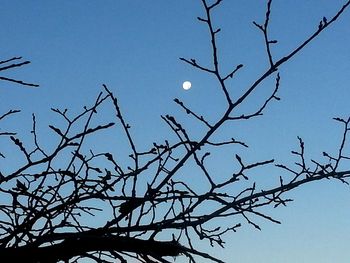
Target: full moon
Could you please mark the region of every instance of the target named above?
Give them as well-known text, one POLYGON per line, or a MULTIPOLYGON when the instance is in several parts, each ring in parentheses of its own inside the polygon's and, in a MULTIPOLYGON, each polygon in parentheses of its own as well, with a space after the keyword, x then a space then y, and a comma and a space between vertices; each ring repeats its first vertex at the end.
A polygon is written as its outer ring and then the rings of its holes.
POLYGON ((184 84, 182 85, 184 90, 189 90, 191 87, 191 82, 190 81, 186 81, 182 83, 184 84))

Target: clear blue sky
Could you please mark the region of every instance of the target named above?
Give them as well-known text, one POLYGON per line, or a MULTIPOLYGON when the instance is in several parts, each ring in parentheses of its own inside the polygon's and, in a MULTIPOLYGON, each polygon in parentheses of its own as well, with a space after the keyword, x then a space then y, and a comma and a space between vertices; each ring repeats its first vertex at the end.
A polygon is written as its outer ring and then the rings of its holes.
MULTIPOLYGON (((7 126, 21 127, 21 135, 29 137, 31 113, 36 113, 41 129, 54 121, 49 109, 53 107, 68 108, 75 112, 93 101, 104 82, 119 98, 124 112, 132 126, 137 141, 151 143, 154 138, 164 138, 169 132, 160 119, 160 114, 171 113, 182 115, 171 99, 178 97, 214 120, 222 110, 223 99, 213 79, 179 61, 179 57, 195 58, 205 64, 211 63, 207 28, 195 19, 204 13, 199 0, 153 1, 136 0, 76 1, 36 1, 2 0, 0 9, 1 59, 19 56, 31 60, 33 64, 3 75, 41 84, 39 89, 33 89, 0 82, 0 113, 12 108, 19 108, 24 111, 7 126), (181 85, 184 80, 192 80, 193 89, 187 91, 182 90, 181 85)), ((322 158, 322 151, 334 151, 338 145, 341 131, 332 118, 338 116, 345 117, 350 116, 349 100, 350 96, 350 9, 340 20, 280 70, 281 78, 280 102, 271 104, 264 116, 248 125, 239 125, 225 129, 224 134, 247 140, 250 148, 240 154, 251 161, 274 158, 280 162, 293 164, 290 151, 297 148, 297 136, 303 137, 310 158, 322 158)), ((296 200, 287 207, 268 211, 282 222, 282 226, 261 221, 262 231, 258 231, 245 224, 238 232, 227 237, 226 250, 216 249, 215 253, 230 262, 252 263, 256 262, 283 263, 306 262, 328 263, 335 262, 348 262, 350 255, 348 247, 350 243, 350 190, 348 186, 331 182, 307 185, 289 195, 296 200)), ((239 94, 268 66, 261 35, 251 21, 263 22, 265 1, 226 0, 215 13, 214 23, 222 28, 218 41, 223 69, 228 70, 240 63, 246 65, 232 84, 232 94, 239 94)), ((280 42, 274 51, 277 57, 287 53, 317 28, 319 20, 324 16, 331 17, 344 1, 340 0, 310 0, 304 1, 276 0, 273 6, 270 34, 280 42)), ((269 86, 265 84, 244 108, 252 109, 262 98, 269 86)), ((223 154, 229 159, 235 154, 237 149, 227 148, 223 154)), ((228 166, 216 161, 218 173, 228 166)), ((266 169, 261 176, 269 177, 270 170, 266 169)), ((43 133, 43 140, 50 139, 43 133)), ((193 133, 201 133, 194 127, 193 133)), ((184 122, 189 123, 182 114, 184 122)))

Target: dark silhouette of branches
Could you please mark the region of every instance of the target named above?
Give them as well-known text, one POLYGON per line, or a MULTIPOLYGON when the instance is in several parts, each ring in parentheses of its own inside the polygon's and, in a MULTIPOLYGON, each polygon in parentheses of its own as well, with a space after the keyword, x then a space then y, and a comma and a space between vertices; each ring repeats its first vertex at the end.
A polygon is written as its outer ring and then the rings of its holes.
MULTIPOLYGON (((14 68, 21 67, 25 65, 30 64, 30 61, 16 62, 22 60, 22 57, 13 57, 13 58, 1 61, 0 62, 0 72, 3 71, 5 71, 14 68), (11 64, 8 63, 13 63, 11 64)), ((2 76, 0 76, 0 80, 11 82, 25 86, 34 87, 39 87, 39 85, 22 81, 22 80, 15 79, 2 76)))
MULTIPOLYGON (((261 218, 274 223, 281 223, 265 212, 264 207, 286 206, 291 200, 287 195, 289 191, 308 183, 329 178, 346 184, 350 171, 340 169, 350 157, 345 154, 350 118, 334 118, 343 128, 337 153, 322 153, 321 160, 308 160, 303 140, 298 137, 298 149, 292 152, 297 160, 293 167, 277 163, 272 159, 251 162, 236 154, 233 162, 234 172, 224 172, 226 177, 216 177, 217 172, 209 168, 211 153, 220 150, 223 145, 235 145, 244 148, 249 147, 244 140, 233 138, 214 141, 213 136, 225 125, 237 121, 244 121, 261 116, 270 104, 279 100, 278 94, 281 80, 278 70, 340 17, 350 4, 346 2, 333 17, 323 18, 315 28, 315 32, 283 57, 275 57, 271 46, 279 44, 276 40, 269 37, 270 20, 273 13, 273 0, 267 0, 265 20, 261 23, 253 22, 264 38, 268 67, 261 75, 256 77, 240 96, 232 97, 228 82, 243 70, 243 65, 238 63, 228 72, 222 72, 217 39, 220 29, 213 23, 212 11, 220 6, 221 0, 213 1, 201 0, 205 14, 197 19, 208 28, 211 47, 211 66, 204 66, 193 58, 180 58, 186 63, 198 70, 216 77, 219 92, 224 97, 223 114, 213 121, 209 121, 206 116, 196 112, 188 105, 176 98, 175 103, 196 123, 202 125, 202 136, 198 138, 191 136, 191 127, 187 127, 178 119, 171 115, 162 115, 162 120, 168 125, 176 140, 155 141, 151 146, 139 145, 135 142, 130 124, 124 117, 120 103, 117 98, 106 85, 90 107, 86 107, 78 114, 73 116, 66 110, 52 109, 53 113, 59 116, 65 124, 59 126, 49 125, 51 136, 57 139, 55 146, 49 150, 41 144, 36 128, 36 118, 33 114, 32 141, 31 147, 13 132, 1 132, 0 139, 9 139, 22 157, 23 161, 9 172, 0 169, 0 257, 15 262, 77 262, 81 259, 89 259, 96 262, 169 262, 181 255, 187 258, 189 262, 202 262, 203 258, 213 262, 223 262, 198 249, 198 242, 206 242, 212 245, 224 246, 224 237, 227 233, 236 231, 245 222, 260 230, 257 219, 261 218), (129 148, 129 166, 124 163, 119 152, 95 151, 91 139, 110 130, 120 130, 129 148), (275 79, 275 86, 255 109, 237 116, 237 111, 268 77, 275 79), (280 168, 281 176, 274 186, 260 186, 250 174, 266 166, 280 168), (194 165, 201 179, 200 186, 189 175, 180 175, 181 169, 190 164, 194 165), (101 108, 106 106, 110 107, 112 120, 97 124, 101 108), (232 219, 224 224, 218 223, 225 218, 232 219)), ((26 61, 1 67, 3 71, 30 63, 26 61)), ((18 111, 12 110, 0 116, 0 123, 18 111)), ((32 87, 36 85, 10 79, 0 78, 32 87)), ((20 58, 14 58, 0 63, 4 65, 20 58)), ((9 157, 2 153, 2 158, 9 157)))

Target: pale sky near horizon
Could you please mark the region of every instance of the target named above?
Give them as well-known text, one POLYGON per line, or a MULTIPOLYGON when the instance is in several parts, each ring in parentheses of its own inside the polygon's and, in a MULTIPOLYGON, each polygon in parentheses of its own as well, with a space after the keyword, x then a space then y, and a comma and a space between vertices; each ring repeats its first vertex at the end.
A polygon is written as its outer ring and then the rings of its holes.
MULTIPOLYGON (((222 112, 222 97, 213 79, 181 62, 178 57, 193 58, 208 65, 210 61, 210 48, 207 28, 195 18, 204 14, 199 0, 156 0, 152 1, 136 0, 132 1, 120 0, 34 1, 2 0, 0 12, 2 41, 0 42, 1 60, 16 56, 22 56, 33 63, 24 67, 0 74, 40 84, 36 90, 0 81, 0 114, 12 108, 21 109, 23 113, 6 123, 7 127, 21 127, 22 137, 29 136, 31 125, 31 113, 36 113, 40 128, 44 129, 55 120, 49 108, 67 108, 75 112, 92 103, 105 84, 118 96, 123 111, 131 124, 137 142, 142 143, 160 139, 171 133, 158 116, 173 112, 187 123, 186 118, 172 101, 176 96, 213 120, 222 112), (192 81, 192 88, 186 92, 182 88, 182 84, 186 79, 192 81)), ((281 68, 281 88, 278 94, 282 101, 271 103, 262 118, 252 121, 250 125, 227 128, 222 135, 233 134, 250 145, 250 149, 240 152, 242 156, 253 161, 272 158, 292 165, 294 161, 290 151, 298 148, 297 135, 304 139, 309 159, 322 159, 322 151, 335 151, 340 142, 341 130, 332 117, 350 117, 350 8, 341 18, 302 52, 281 68)), ((287 196, 296 200, 284 208, 268 209, 268 214, 283 222, 279 225, 260 220, 262 231, 258 231, 246 224, 236 233, 226 235, 226 249, 216 248, 213 253, 229 263, 296 263, 318 263, 347 262, 350 258, 350 186, 328 181, 303 186, 287 196)), ((241 63, 245 66, 231 83, 233 96, 241 93, 268 66, 261 33, 253 26, 252 21, 263 22, 266 1, 254 0, 224 0, 222 5, 213 13, 214 24, 222 28, 218 40, 219 54, 223 69, 228 71, 241 63)), ((315 31, 322 16, 330 17, 340 8, 345 0, 309 0, 305 1, 285 0, 274 0, 272 8, 270 34, 279 41, 274 50, 275 57, 281 57, 315 31)), ((245 109, 254 109, 254 105, 261 100, 269 86, 264 84, 262 90, 255 94, 245 109)), ((236 149, 228 149, 227 156, 234 156, 236 149)), ((218 162, 216 168, 220 173, 225 166, 218 162)), ((50 136, 43 133, 43 140, 49 140, 50 136)), ((261 176, 268 176, 266 168, 261 176)), ((273 185, 279 182, 269 179, 273 185)), ((101 146, 108 143, 101 141, 101 146)))

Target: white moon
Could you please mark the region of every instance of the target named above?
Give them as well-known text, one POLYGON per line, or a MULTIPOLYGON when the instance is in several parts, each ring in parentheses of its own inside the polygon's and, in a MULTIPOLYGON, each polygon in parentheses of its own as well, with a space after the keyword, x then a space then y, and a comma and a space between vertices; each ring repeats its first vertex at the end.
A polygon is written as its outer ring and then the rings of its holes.
POLYGON ((182 83, 184 84, 182 85, 184 90, 189 90, 190 89, 192 85, 190 81, 186 81, 182 83))

